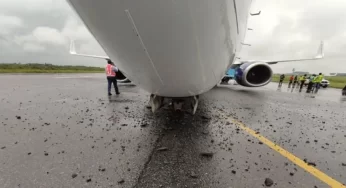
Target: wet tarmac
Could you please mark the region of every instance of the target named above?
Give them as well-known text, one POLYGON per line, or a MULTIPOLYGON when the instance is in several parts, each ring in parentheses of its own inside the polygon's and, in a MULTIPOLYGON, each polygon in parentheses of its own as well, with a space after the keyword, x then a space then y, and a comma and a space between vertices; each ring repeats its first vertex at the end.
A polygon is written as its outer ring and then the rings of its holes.
POLYGON ((288 156, 269 147, 269 143, 258 140, 255 136, 241 128, 240 123, 276 144, 339 183, 346 183, 346 104, 338 91, 330 88, 321 90, 314 98, 304 93, 286 91, 285 84, 279 91, 274 83, 262 88, 246 88, 239 86, 224 86, 216 88, 201 96, 199 107, 195 116, 185 113, 174 113, 166 106, 154 115, 147 107, 149 94, 135 86, 124 85, 120 86, 121 95, 108 98, 106 94, 106 81, 103 74, 48 74, 46 75, 0 75, 0 186, 6 188, 59 187, 163 187, 167 188, 194 187, 246 188, 259 187, 331 187, 330 181, 322 176, 312 174, 311 169, 299 166, 288 156))

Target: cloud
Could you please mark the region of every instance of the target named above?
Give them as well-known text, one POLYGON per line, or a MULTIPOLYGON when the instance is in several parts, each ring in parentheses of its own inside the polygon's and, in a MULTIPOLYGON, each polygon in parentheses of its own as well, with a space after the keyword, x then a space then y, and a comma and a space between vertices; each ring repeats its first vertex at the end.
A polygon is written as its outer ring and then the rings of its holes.
POLYGON ((0 35, 7 35, 12 31, 21 27, 23 27, 23 21, 19 18, 15 16, 10 16, 2 14, 0 14, 0 35))
POLYGON ((45 50, 45 47, 39 44, 31 43, 25 43, 23 44, 23 48, 25 51, 32 52, 41 52, 45 50))

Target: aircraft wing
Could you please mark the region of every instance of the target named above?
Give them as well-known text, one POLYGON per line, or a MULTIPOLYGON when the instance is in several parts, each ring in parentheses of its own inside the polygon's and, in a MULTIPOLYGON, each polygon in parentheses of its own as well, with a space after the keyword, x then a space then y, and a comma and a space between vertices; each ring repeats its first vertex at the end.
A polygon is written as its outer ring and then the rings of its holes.
POLYGON ((315 57, 309 58, 297 59, 279 60, 268 60, 270 61, 264 60, 246 60, 238 61, 238 60, 233 63, 234 66, 239 66, 245 63, 258 62, 262 62, 272 65, 270 64, 275 64, 283 62, 289 62, 300 61, 311 60, 315 60, 324 58, 323 43, 323 41, 321 41, 321 43, 318 49, 317 55, 315 57))
POLYGON ((70 46, 70 54, 79 56, 90 57, 94 58, 103 59, 109 60, 110 58, 107 56, 102 56, 92 55, 82 54, 78 54, 75 49, 75 45, 73 40, 72 39, 70 46))
POLYGON ((321 41, 321 43, 318 49, 317 55, 316 56, 312 58, 296 59, 283 60, 273 61, 264 61, 265 63, 270 64, 275 64, 283 62, 289 62, 298 61, 313 60, 322 59, 324 57, 323 46, 323 41, 321 41))

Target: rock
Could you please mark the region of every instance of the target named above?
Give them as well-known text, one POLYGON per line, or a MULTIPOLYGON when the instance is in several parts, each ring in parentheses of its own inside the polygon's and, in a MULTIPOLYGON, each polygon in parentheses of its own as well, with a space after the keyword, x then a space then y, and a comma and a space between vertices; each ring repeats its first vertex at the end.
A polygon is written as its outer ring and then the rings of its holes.
POLYGON ((230 122, 226 122, 226 125, 230 125, 230 122))
POLYGON ((76 178, 77 176, 76 172, 75 174, 74 172, 72 175, 72 178, 76 178))
POLYGON ((234 174, 236 174, 236 171, 234 170, 230 171, 234 174))
POLYGON ((207 120, 211 119, 211 118, 203 115, 202 117, 201 115, 201 118, 207 120))
POLYGON ((315 143, 319 142, 317 141, 319 140, 314 140, 315 143))
POLYGON ((16 116, 16 117, 18 120, 21 119, 21 116, 16 116))
POLYGON ((125 109, 126 110, 128 110, 130 108, 126 106, 125 109))
POLYGON ((317 166, 316 163, 312 162, 311 162, 306 163, 310 166, 315 166, 313 167, 317 166))
POLYGON ((272 182, 274 181, 269 178, 266 178, 264 183, 265 185, 265 186, 269 187, 273 185, 274 182, 272 182))
POLYGON ((331 151, 331 153, 336 153, 336 151, 331 151))
POLYGON ((120 126, 127 126, 129 124, 123 124, 120 126))
POLYGON ((199 154, 203 157, 213 157, 213 153, 209 152, 203 152, 199 154))
POLYGON ((290 176, 293 176, 295 174, 291 172, 290 171, 290 176))
POLYGON ((99 169, 99 171, 104 172, 107 170, 104 168, 101 169, 99 169))
POLYGON ((342 163, 342 166, 346 166, 346 163, 342 163))
POLYGON ((169 149, 166 147, 160 147, 162 148, 158 148, 157 151, 167 151, 169 149))
POLYGON ((264 143, 260 141, 259 144, 262 145, 264 143))
POLYGON ((288 122, 286 123, 292 125, 292 122, 288 122))
POLYGON ((310 141, 306 141, 306 143, 310 143, 310 141))
POLYGON ((194 172, 192 171, 190 175, 191 178, 198 178, 198 175, 194 172))
POLYGON ((147 126, 149 124, 146 123, 144 123, 139 126, 142 127, 142 128, 147 126))
POLYGON ((31 152, 29 152, 28 155, 31 155, 31 152))
POLYGON ((122 179, 118 181, 118 184, 122 184, 126 181, 123 179, 122 179))
POLYGON ((3 146, 5 147, 1 147, 1 149, 5 149, 7 147, 3 146))
POLYGON ((50 155, 46 152, 43 154, 46 156, 50 155))
POLYGON ((91 182, 91 178, 87 179, 86 182, 89 182, 87 183, 91 182))

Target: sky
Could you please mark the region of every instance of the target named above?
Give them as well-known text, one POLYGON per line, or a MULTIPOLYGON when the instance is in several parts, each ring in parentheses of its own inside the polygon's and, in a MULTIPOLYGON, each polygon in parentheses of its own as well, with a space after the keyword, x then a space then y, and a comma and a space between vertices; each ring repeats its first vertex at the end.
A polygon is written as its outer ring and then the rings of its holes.
MULTIPOLYGON (((324 50, 325 56, 323 60, 300 62, 291 62, 278 64, 272 66, 274 72, 281 73, 291 72, 293 68, 298 71, 319 72, 326 74, 333 72, 346 72, 346 17, 346 0, 255 0, 250 8, 252 12, 262 11, 259 16, 249 16, 248 25, 252 30, 247 31, 245 42, 252 46, 243 46, 240 55, 241 59, 260 60, 278 60, 296 58, 309 58, 315 56, 320 41, 324 41, 324 50)), ((0 63, 7 63, 17 62, 26 63, 33 63, 72 64, 76 65, 103 66, 105 61, 68 55, 70 39, 76 40, 76 48, 78 52, 96 55, 105 55, 103 50, 70 7, 65 0, 0 0, 0 63)))

